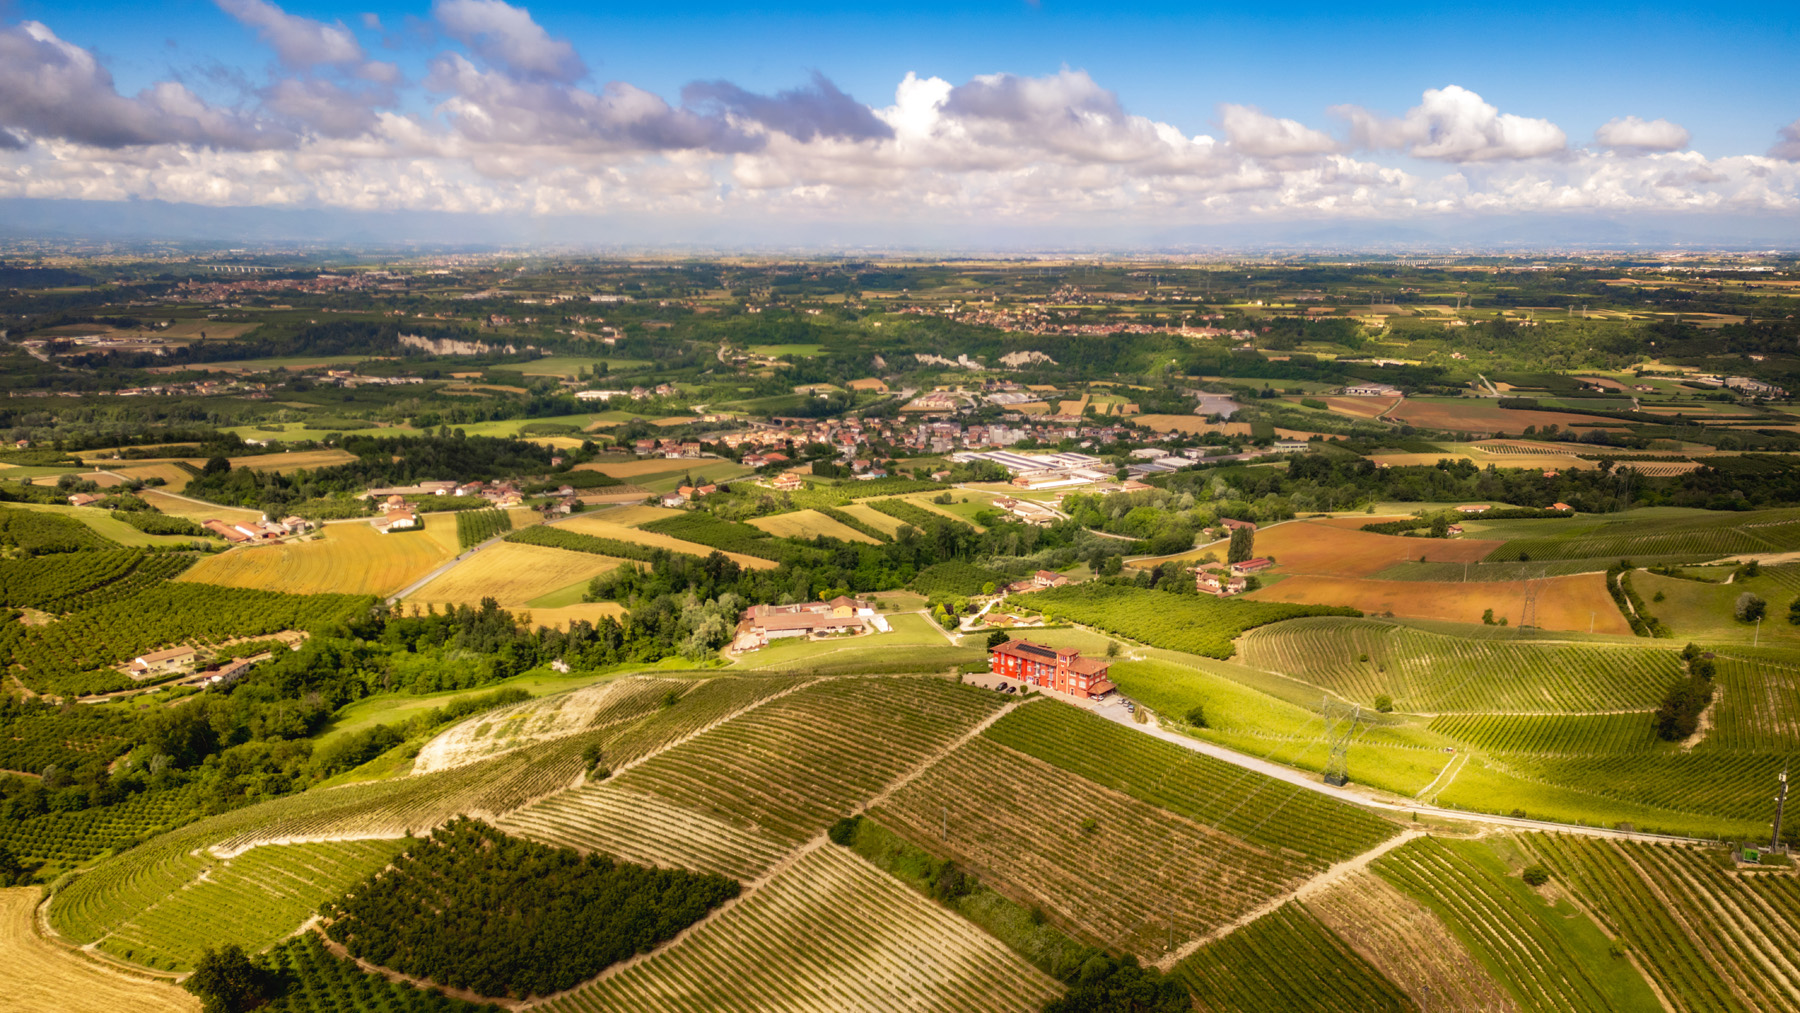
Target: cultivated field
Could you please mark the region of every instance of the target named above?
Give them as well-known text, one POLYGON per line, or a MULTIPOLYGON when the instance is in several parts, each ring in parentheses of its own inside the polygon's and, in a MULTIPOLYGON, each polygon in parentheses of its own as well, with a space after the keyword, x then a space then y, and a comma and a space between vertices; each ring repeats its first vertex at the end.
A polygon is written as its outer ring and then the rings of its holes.
POLYGON ((1177 941, 1193 938, 1239 916, 1304 879, 1306 865, 1285 854, 1257 847, 1119 792, 1057 771, 1054 767, 981 737, 963 746, 895 794, 874 811, 881 821, 928 850, 951 856, 1003 892, 1043 909, 1053 922, 1083 938, 1150 958, 1161 956, 1171 933, 1177 941))
POLYGON ((775 837, 797 843, 814 835, 840 816, 875 796, 896 778, 938 752, 1001 706, 994 694, 937 678, 828 679, 769 703, 652 758, 611 780, 619 789, 653 794, 727 821, 757 827, 775 837))
MULTIPOLYGON (((343 891, 386 863, 399 848, 398 841, 347 841, 259 847, 225 860, 205 851, 171 856, 136 867, 120 903, 100 904, 103 894, 86 893, 60 910, 59 928, 117 957, 164 970, 189 970, 204 948, 236 942, 252 952, 267 946, 295 930, 319 904, 343 891)), ((121 860, 132 867, 133 851, 121 860)))
POLYGON ((800 1013, 839 1013, 846 1010, 909 1010, 921 1013, 1030 1013, 1061 987, 990 936, 841 848, 822 844, 747 897, 704 922, 677 943, 640 961, 627 963, 544 1007, 554 1013, 597 1013, 615 1011, 761 1011, 778 1009, 800 1013))
POLYGON ((748 523, 777 537, 809 539, 822 535, 850 542, 876 544, 877 540, 820 513, 816 510, 807 509, 793 512, 751 519, 748 523))
POLYGON ((1368 619, 1318 617, 1297 619, 1252 631, 1241 639, 1239 661, 1254 668, 1283 673, 1371 707, 1377 695, 1391 695, 1398 709, 1418 713, 1465 712, 1588 712, 1597 710, 1654 709, 1681 671, 1674 651, 1643 646, 1546 643, 1456 637, 1368 619))
POLYGON ((1506 992, 1436 914, 1369 871, 1356 872, 1306 899, 1306 909, 1424 1009, 1461 1010, 1502 1010, 1510 1004, 1506 992))
POLYGON ((1678 556, 1701 560, 1746 553, 1776 553, 1800 550, 1800 509, 1791 508, 1723 514, 1707 514, 1694 511, 1640 510, 1624 514, 1577 518, 1573 521, 1533 521, 1499 522, 1489 537, 1499 537, 1504 530, 1509 540, 1492 555, 1495 560, 1516 559, 1522 551, 1533 560, 1597 558, 1609 559, 1678 556))
POLYGON ((341 449, 326 448, 314 450, 304 450, 230 458, 233 469, 241 468, 259 472, 275 471, 287 474, 303 469, 314 470, 355 461, 355 455, 341 449))
POLYGON ((1800 972, 1792 958, 1800 939, 1794 927, 1800 912, 1800 892, 1790 874, 1742 874, 1724 867, 1722 851, 1546 835, 1532 841, 1533 848, 1610 928, 1628 942, 1643 967, 1675 1010, 1685 1013, 1790 1009, 1800 1003, 1800 972))
MULTIPOLYGON (((1492 609, 1495 619, 1505 618, 1515 625, 1522 621, 1526 581, 1451 582, 1391 581, 1305 575, 1294 575, 1246 596, 1250 600, 1338 605, 1358 608, 1365 612, 1464 623, 1480 623, 1485 610, 1492 609)), ((1536 628, 1629 634, 1631 629, 1607 592, 1603 573, 1592 573, 1549 578, 1537 583, 1536 628)))
POLYGON ((603 852, 627 861, 666 867, 714 872, 743 880, 758 878, 792 850, 792 844, 772 837, 753 826, 728 822, 705 812, 681 806, 654 795, 623 790, 605 782, 559 793, 509 815, 497 823, 501 829, 557 846, 572 847, 584 852, 603 852))
MULTIPOLYGON (((658 533, 645 531, 609 520, 602 514, 578 515, 565 522, 559 523, 557 527, 578 533, 630 542, 653 548, 663 548, 671 551, 704 557, 716 550, 709 547, 658 533)), ((737 553, 725 554, 744 567, 756 569, 769 569, 778 565, 775 561, 737 553)))
MULTIPOLYGON (((542 546, 502 541, 470 556, 410 596, 424 602, 475 605, 488 596, 508 607, 522 606, 537 597, 592 578, 615 568, 620 561, 609 557, 542 546)), ((399 536, 379 536, 392 540, 399 536)))
POLYGON ((848 503, 837 508, 846 514, 866 524, 891 536, 905 523, 890 515, 881 512, 863 503, 848 503))
POLYGON ((1298 521, 1275 525, 1257 532, 1254 544, 1256 555, 1274 558, 1281 573, 1352 577, 1364 577, 1403 560, 1458 563, 1478 561, 1498 547, 1498 543, 1476 539, 1445 539, 1411 538, 1355 530, 1345 531, 1342 526, 1298 521))
POLYGON ((1469 398, 1443 399, 1408 398, 1386 415, 1387 420, 1429 429, 1460 431, 1518 433, 1528 426, 1543 427, 1554 424, 1565 429, 1623 425, 1613 420, 1592 416, 1526 409, 1503 409, 1492 399, 1469 398))
POLYGON ((731 467, 733 462, 712 458, 676 459, 649 458, 640 460, 618 461, 597 461, 576 465, 574 470, 591 470, 619 479, 639 479, 673 473, 684 473, 703 474, 708 468, 731 467))
POLYGON ((247 546, 204 558, 178 580, 304 594, 330 592, 384 595, 400 590, 456 555, 457 539, 454 518, 440 517, 427 520, 424 530, 383 534, 367 524, 353 522, 325 525, 322 537, 271 545, 247 546))
POLYGON ((176 497, 154 489, 145 489, 138 495, 149 504, 165 514, 187 518, 198 523, 210 519, 217 519, 230 523, 245 523, 259 521, 262 514, 258 511, 214 505, 176 497))
POLYGON ((38 887, 0 888, 0 950, 5 953, 4 987, 0 989, 0 1013, 117 1013, 128 1010, 138 1013, 199 1013, 199 999, 172 984, 134 977, 96 963, 40 936, 35 925, 35 911, 42 894, 38 887))
POLYGON ((1298 904, 1288 904, 1221 939, 1203 947, 1177 964, 1173 974, 1198 998, 1198 1008, 1209 1010, 1305 1010, 1320 1013, 1409 1013, 1415 1007, 1406 995, 1391 981, 1298 904))
POLYGON ((1481 842, 1443 842, 1428 837, 1411 843, 1376 861, 1374 870, 1443 919, 1508 986, 1516 1003, 1524 1008, 1565 1011, 1633 1011, 1659 1008, 1654 994, 1630 963, 1609 957, 1610 944, 1599 928, 1583 915, 1566 916, 1521 881, 1481 842))

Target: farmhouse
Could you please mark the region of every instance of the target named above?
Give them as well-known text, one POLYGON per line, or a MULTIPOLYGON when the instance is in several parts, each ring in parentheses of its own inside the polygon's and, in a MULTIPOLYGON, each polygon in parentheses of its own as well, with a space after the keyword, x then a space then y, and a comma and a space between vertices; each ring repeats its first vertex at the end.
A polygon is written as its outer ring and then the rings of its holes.
POLYGON ((1232 574, 1245 575, 1262 571, 1273 565, 1273 560, 1262 557, 1255 557, 1231 565, 1232 574))
POLYGON ((1214 569, 1201 569, 1196 572, 1196 590, 1201 593, 1224 597, 1242 593, 1247 587, 1247 578, 1239 574, 1230 574, 1214 569))
POLYGON ((840 596, 830 600, 788 605, 758 605, 747 608, 741 613, 733 645, 733 651, 755 650, 777 639, 834 634, 859 633, 871 630, 886 632, 891 628, 885 618, 876 614, 872 604, 866 601, 840 596))
POLYGON ((1009 640, 989 649, 991 674, 1030 685, 1052 689, 1083 699, 1102 697, 1115 689, 1108 679, 1109 663, 1081 657, 1079 650, 1071 648, 1054 648, 1023 640, 1009 640))
POLYGON ((1007 591, 1015 593, 1027 593, 1070 584, 1069 578, 1057 572, 1046 570, 1039 570, 1030 577, 1007 585, 1007 591))
POLYGON ((803 488, 804 484, 800 476, 792 472, 786 472, 773 481, 773 488, 779 491, 797 491, 803 488))
POLYGON ((128 674, 136 680, 160 674, 181 671, 194 662, 197 653, 190 647, 182 646, 140 656, 134 659, 128 667, 128 674))
POLYGON ((1385 385, 1374 384, 1370 385, 1346 386, 1341 393, 1347 396, 1380 397, 1398 397, 1401 393, 1398 389, 1385 385))
POLYGON ((1483 514, 1492 509, 1491 505, 1485 504, 1460 505, 1457 510, 1466 516, 1483 514))
POLYGON ((1257 525, 1253 522, 1246 521, 1230 518, 1223 518, 1220 523, 1228 530, 1232 531, 1243 529, 1253 532, 1257 531, 1257 525))
POLYGON ((998 497, 993 501, 993 505, 1031 524, 1043 526, 1053 523, 1058 517, 1056 512, 1040 504, 1007 497, 998 497))

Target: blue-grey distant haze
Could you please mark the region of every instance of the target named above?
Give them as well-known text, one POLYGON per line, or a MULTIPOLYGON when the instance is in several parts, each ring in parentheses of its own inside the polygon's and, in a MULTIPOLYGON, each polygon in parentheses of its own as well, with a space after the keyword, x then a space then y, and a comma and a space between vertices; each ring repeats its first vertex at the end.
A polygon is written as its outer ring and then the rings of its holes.
POLYGON ((1623 8, 1528 2, 1500 9, 1388 4, 1372 10, 1302 2, 1270 10, 1200 4, 978 3, 850 7, 795 0, 766 5, 509 4, 506 0, 418 0, 398 6, 229 0, 144 4, 19 0, 0 8, 0 235, 586 246, 591 248, 1092 250, 1315 246, 1800 247, 1800 4, 1747 4, 1707 11, 1660 1, 1623 8))

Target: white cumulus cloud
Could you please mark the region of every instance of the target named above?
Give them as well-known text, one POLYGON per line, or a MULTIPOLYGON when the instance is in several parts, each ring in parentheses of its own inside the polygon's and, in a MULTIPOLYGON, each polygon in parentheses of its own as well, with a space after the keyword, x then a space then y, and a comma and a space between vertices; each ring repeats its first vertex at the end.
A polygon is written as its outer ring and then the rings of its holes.
POLYGON ((1453 84, 1444 88, 1425 90, 1421 103, 1400 117, 1387 117, 1354 105, 1335 106, 1330 111, 1350 122, 1352 140, 1360 148, 1380 150, 1403 150, 1412 157, 1460 163, 1538 158, 1567 150, 1567 137, 1563 130, 1548 120, 1502 113, 1474 92, 1453 84))
POLYGON ((436 0, 433 6, 434 16, 447 35, 463 43, 489 62, 520 75, 566 82, 578 80, 587 73, 586 65, 567 40, 554 38, 534 20, 527 9, 513 6, 501 0, 436 0))
POLYGON ((365 55, 362 46, 341 22, 333 25, 290 14, 266 0, 214 0, 219 8, 242 24, 255 30, 260 39, 274 49, 282 64, 292 69, 305 69, 321 65, 347 65, 362 61, 365 55))
POLYGON ((1220 121, 1228 142, 1234 149, 1256 157, 1278 157, 1322 154, 1337 151, 1339 143, 1328 135, 1291 119, 1273 117, 1254 107, 1234 104, 1225 104, 1220 106, 1220 121))
POLYGON ((1647 121, 1635 116, 1627 116, 1611 120, 1595 130, 1595 140, 1602 147, 1640 151, 1677 151, 1687 147, 1691 138, 1687 129, 1666 119, 1647 121))

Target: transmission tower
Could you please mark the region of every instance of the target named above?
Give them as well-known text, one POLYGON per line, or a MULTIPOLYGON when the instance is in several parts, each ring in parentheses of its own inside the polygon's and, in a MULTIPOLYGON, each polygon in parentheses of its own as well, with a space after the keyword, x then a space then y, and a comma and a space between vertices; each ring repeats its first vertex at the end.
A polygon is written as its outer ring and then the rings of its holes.
POLYGON ((1328 696, 1323 698, 1322 711, 1326 724, 1326 734, 1330 744, 1330 755, 1324 771, 1324 782, 1334 786, 1342 786, 1348 782, 1347 752, 1360 720, 1360 705, 1335 703, 1328 696))
POLYGON ((1519 625, 1521 629, 1528 627, 1535 627, 1537 622, 1536 608, 1538 595, 1540 590, 1540 582, 1547 576, 1547 569, 1541 571, 1535 577, 1527 574, 1525 583, 1523 609, 1519 625))

